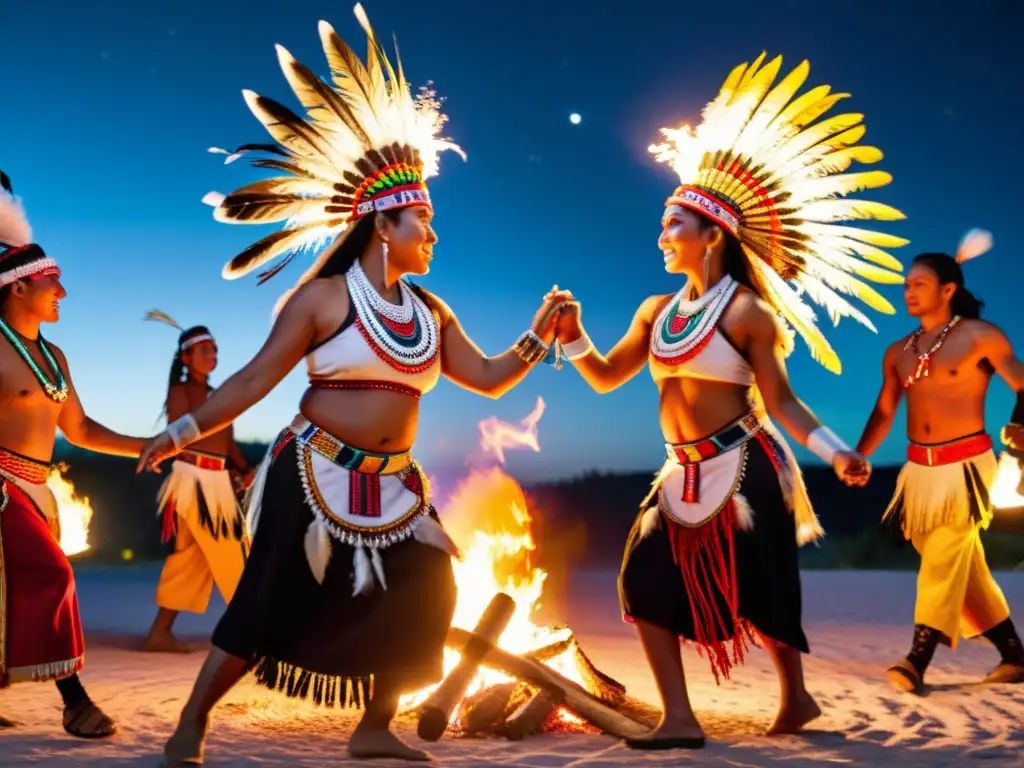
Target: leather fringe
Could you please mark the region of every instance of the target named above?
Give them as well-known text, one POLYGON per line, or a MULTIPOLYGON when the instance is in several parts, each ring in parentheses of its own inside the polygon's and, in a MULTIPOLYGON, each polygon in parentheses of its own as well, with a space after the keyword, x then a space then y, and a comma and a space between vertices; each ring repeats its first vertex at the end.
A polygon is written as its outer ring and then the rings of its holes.
POLYGON ((373 695, 373 675, 351 677, 330 675, 308 671, 295 665, 265 656, 256 662, 254 672, 258 683, 270 689, 283 693, 290 698, 298 698, 311 701, 317 706, 364 709, 373 695))

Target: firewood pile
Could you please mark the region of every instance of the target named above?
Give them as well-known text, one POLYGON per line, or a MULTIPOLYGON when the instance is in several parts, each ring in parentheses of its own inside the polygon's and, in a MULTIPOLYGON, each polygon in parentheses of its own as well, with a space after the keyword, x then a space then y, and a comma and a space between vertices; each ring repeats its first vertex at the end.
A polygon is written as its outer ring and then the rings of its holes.
POLYGON ((492 600, 473 632, 452 627, 446 645, 461 652, 461 660, 419 709, 419 736, 425 740, 436 741, 447 731, 457 736, 500 736, 517 741, 535 733, 595 731, 625 738, 644 735, 657 717, 657 713, 641 703, 628 698, 623 685, 597 669, 571 634, 551 645, 518 655, 503 650, 498 646, 501 634, 515 610, 515 602, 507 595, 499 592, 492 600), (513 680, 489 686, 469 696, 465 694, 481 666, 497 669, 513 680), (545 663, 569 653, 583 685, 574 682, 545 663))

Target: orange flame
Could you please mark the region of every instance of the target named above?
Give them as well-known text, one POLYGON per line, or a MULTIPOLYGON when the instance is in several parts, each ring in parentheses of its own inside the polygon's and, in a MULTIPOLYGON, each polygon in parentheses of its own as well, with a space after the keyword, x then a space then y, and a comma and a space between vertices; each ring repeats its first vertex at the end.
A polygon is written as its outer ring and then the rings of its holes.
POLYGON ((1024 495, 1021 494, 1022 474, 1020 463, 1017 459, 1006 452, 1002 452, 999 459, 997 474, 990 491, 990 499, 993 506, 998 509, 1015 509, 1024 507, 1024 495))
MULTIPOLYGON (((567 639, 571 632, 567 629, 553 629, 536 625, 530 620, 540 603, 547 572, 534 566, 532 559, 535 548, 530 526, 531 519, 522 487, 497 465, 473 470, 461 482, 441 511, 441 517, 447 530, 462 551, 462 558, 453 562, 458 594, 453 626, 472 630, 495 593, 501 591, 510 595, 516 603, 516 610, 498 644, 505 651, 521 654, 567 639)), ((503 464, 506 450, 526 448, 540 452, 536 428, 545 408, 544 401, 539 397, 533 411, 516 426, 491 416, 479 423, 481 450, 503 464)), ((582 683, 575 659, 573 647, 546 663, 569 678, 582 683)), ((482 667, 466 692, 468 696, 487 687, 511 680, 505 674, 482 667)), ((402 706, 412 707, 422 703, 434 689, 428 688, 402 698, 402 706)), ((459 653, 446 649, 444 668, 446 676, 459 661, 459 653)), ((577 721, 572 715, 564 712, 563 719, 577 721)))
POLYGON ((46 484, 55 497, 59 514, 60 530, 60 547, 65 554, 71 556, 87 551, 90 547, 88 541, 89 525, 93 516, 93 512, 88 498, 80 498, 76 493, 73 484, 62 475, 62 467, 56 465, 48 473, 46 484))

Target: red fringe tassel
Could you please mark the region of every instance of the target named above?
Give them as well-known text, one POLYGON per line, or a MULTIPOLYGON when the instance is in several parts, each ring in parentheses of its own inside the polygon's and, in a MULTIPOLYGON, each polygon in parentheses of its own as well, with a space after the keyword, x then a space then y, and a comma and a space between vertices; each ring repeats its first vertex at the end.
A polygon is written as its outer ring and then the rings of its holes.
POLYGON ((729 678, 732 667, 743 662, 747 648, 747 629, 738 615, 738 590, 735 558, 734 531, 736 519, 734 503, 731 499, 714 520, 698 528, 687 528, 669 520, 668 529, 675 562, 680 568, 693 615, 695 643, 701 656, 707 655, 716 683, 729 678), (715 593, 723 594, 729 616, 724 616, 715 593), (730 627, 734 633, 731 639, 721 640, 715 639, 729 633, 730 627))
POLYGON ((176 499, 172 496, 168 498, 162 512, 162 532, 161 539, 162 543, 169 542, 176 534, 176 524, 177 520, 176 509, 176 499))

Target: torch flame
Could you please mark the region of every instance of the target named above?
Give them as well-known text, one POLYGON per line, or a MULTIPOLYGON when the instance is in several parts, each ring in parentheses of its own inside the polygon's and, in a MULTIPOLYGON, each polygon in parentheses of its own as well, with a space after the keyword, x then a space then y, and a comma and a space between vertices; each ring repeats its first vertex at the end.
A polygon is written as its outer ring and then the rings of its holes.
POLYGON ((61 467, 54 467, 49 472, 46 483, 56 500, 60 524, 60 547, 65 554, 71 556, 89 550, 88 535, 93 512, 88 498, 81 498, 76 494, 73 484, 62 475, 61 467))
POLYGON ((1024 508, 1024 497, 1021 493, 1022 474, 1019 460, 1005 451, 1000 456, 997 474, 990 491, 990 499, 993 507, 1004 509, 1024 508))
MULTIPOLYGON (((540 452, 536 428, 545 408, 545 402, 539 397, 533 411, 515 426, 491 416, 479 423, 481 451, 497 460, 497 465, 474 469, 461 482, 441 512, 445 528, 460 547, 463 556, 453 564, 458 596, 452 626, 472 630, 495 593, 504 592, 514 598, 516 609, 498 644, 500 648, 514 654, 521 654, 567 640, 571 635, 570 630, 537 626, 531 619, 540 602, 547 573, 532 563, 535 547, 530 528, 531 518, 523 490, 516 481, 502 470, 506 450, 524 448, 540 452)), ((570 679, 582 683, 575 657, 575 649, 571 647, 545 663, 570 679)), ((482 667, 466 692, 468 696, 493 685, 510 681, 509 676, 482 667)), ((413 707, 423 702, 434 688, 428 688, 402 698, 402 707, 413 707)), ((444 660, 444 675, 448 674, 458 663, 461 654, 446 648, 444 660)), ((572 714, 561 712, 563 720, 578 721, 572 714)), ((457 719, 459 712, 457 708, 452 719, 457 719)))

